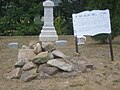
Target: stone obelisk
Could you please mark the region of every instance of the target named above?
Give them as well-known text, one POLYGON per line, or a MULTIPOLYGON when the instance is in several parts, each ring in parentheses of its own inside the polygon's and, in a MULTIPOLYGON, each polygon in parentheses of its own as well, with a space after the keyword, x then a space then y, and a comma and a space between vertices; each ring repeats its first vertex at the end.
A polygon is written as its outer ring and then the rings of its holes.
POLYGON ((58 40, 58 36, 55 29, 53 21, 54 21, 53 18, 53 8, 54 4, 53 1, 49 0, 47 0, 43 2, 44 10, 44 26, 42 27, 41 34, 39 36, 39 40, 42 41, 57 41, 58 40))

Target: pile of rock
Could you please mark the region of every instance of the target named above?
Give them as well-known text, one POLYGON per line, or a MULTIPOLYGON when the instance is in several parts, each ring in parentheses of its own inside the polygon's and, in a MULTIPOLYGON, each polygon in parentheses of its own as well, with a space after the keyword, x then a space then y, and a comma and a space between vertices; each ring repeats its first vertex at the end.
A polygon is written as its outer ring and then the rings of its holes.
POLYGON ((84 72, 89 65, 88 65, 81 61, 80 63, 75 63, 73 59, 73 62, 70 57, 69 59, 64 53, 59 50, 56 49, 55 45, 51 42, 32 42, 27 46, 23 45, 21 49, 19 50, 18 55, 18 61, 14 64, 14 68, 12 70, 7 76, 8 79, 20 79, 26 82, 27 81, 29 81, 35 78, 39 79, 49 77, 55 75, 59 72, 64 72, 69 74, 73 72, 80 72, 78 71, 84 72))

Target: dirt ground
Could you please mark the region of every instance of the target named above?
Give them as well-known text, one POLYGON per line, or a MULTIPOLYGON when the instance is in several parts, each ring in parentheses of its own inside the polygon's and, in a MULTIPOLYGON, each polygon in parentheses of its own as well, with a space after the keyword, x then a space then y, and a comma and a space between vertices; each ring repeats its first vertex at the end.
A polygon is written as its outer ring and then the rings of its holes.
POLYGON ((73 57, 73 59, 77 59, 79 60, 84 59, 94 64, 94 69, 92 70, 88 70, 84 73, 78 73, 78 75, 66 78, 58 77, 54 77, 49 79, 33 80, 30 82, 26 82, 26 83, 20 80, 9 80, 5 78, 6 73, 10 72, 14 64, 17 60, 17 56, 18 52, 19 49, 22 45, 28 45, 31 40, 38 40, 38 37, 31 36, 27 36, 23 37, 22 36, 18 37, 14 37, 10 36, 11 37, 6 36, 8 37, 0 37, 0 90, 120 90, 120 37, 115 38, 113 41, 114 61, 111 61, 110 56, 109 48, 109 44, 99 44, 88 37, 87 38, 86 44, 84 45, 79 46, 79 49, 80 55, 79 55, 75 53, 74 38, 73 36, 60 36, 59 39, 63 39, 68 41, 68 43, 66 47, 58 48, 62 51, 67 55, 73 57), (8 47, 8 43, 10 43, 11 42, 18 42, 19 44, 19 48, 16 49, 12 49, 8 47))

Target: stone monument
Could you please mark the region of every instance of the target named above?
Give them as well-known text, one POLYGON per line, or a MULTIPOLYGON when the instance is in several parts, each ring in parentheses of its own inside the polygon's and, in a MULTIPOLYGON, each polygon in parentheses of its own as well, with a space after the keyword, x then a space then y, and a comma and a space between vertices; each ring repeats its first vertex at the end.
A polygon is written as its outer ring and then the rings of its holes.
POLYGON ((39 36, 39 40, 42 41, 57 41, 58 39, 58 37, 54 26, 53 19, 53 8, 54 4, 51 0, 47 0, 43 2, 44 10, 44 26, 42 27, 41 34, 39 36))

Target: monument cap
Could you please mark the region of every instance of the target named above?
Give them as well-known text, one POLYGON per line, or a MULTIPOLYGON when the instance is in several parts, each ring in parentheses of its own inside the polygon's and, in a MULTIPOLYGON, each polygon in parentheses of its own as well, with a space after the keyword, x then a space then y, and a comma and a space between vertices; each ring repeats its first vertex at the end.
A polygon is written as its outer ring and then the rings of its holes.
POLYGON ((49 6, 47 7, 54 6, 54 2, 50 0, 45 0, 47 1, 43 2, 43 6, 49 6))

